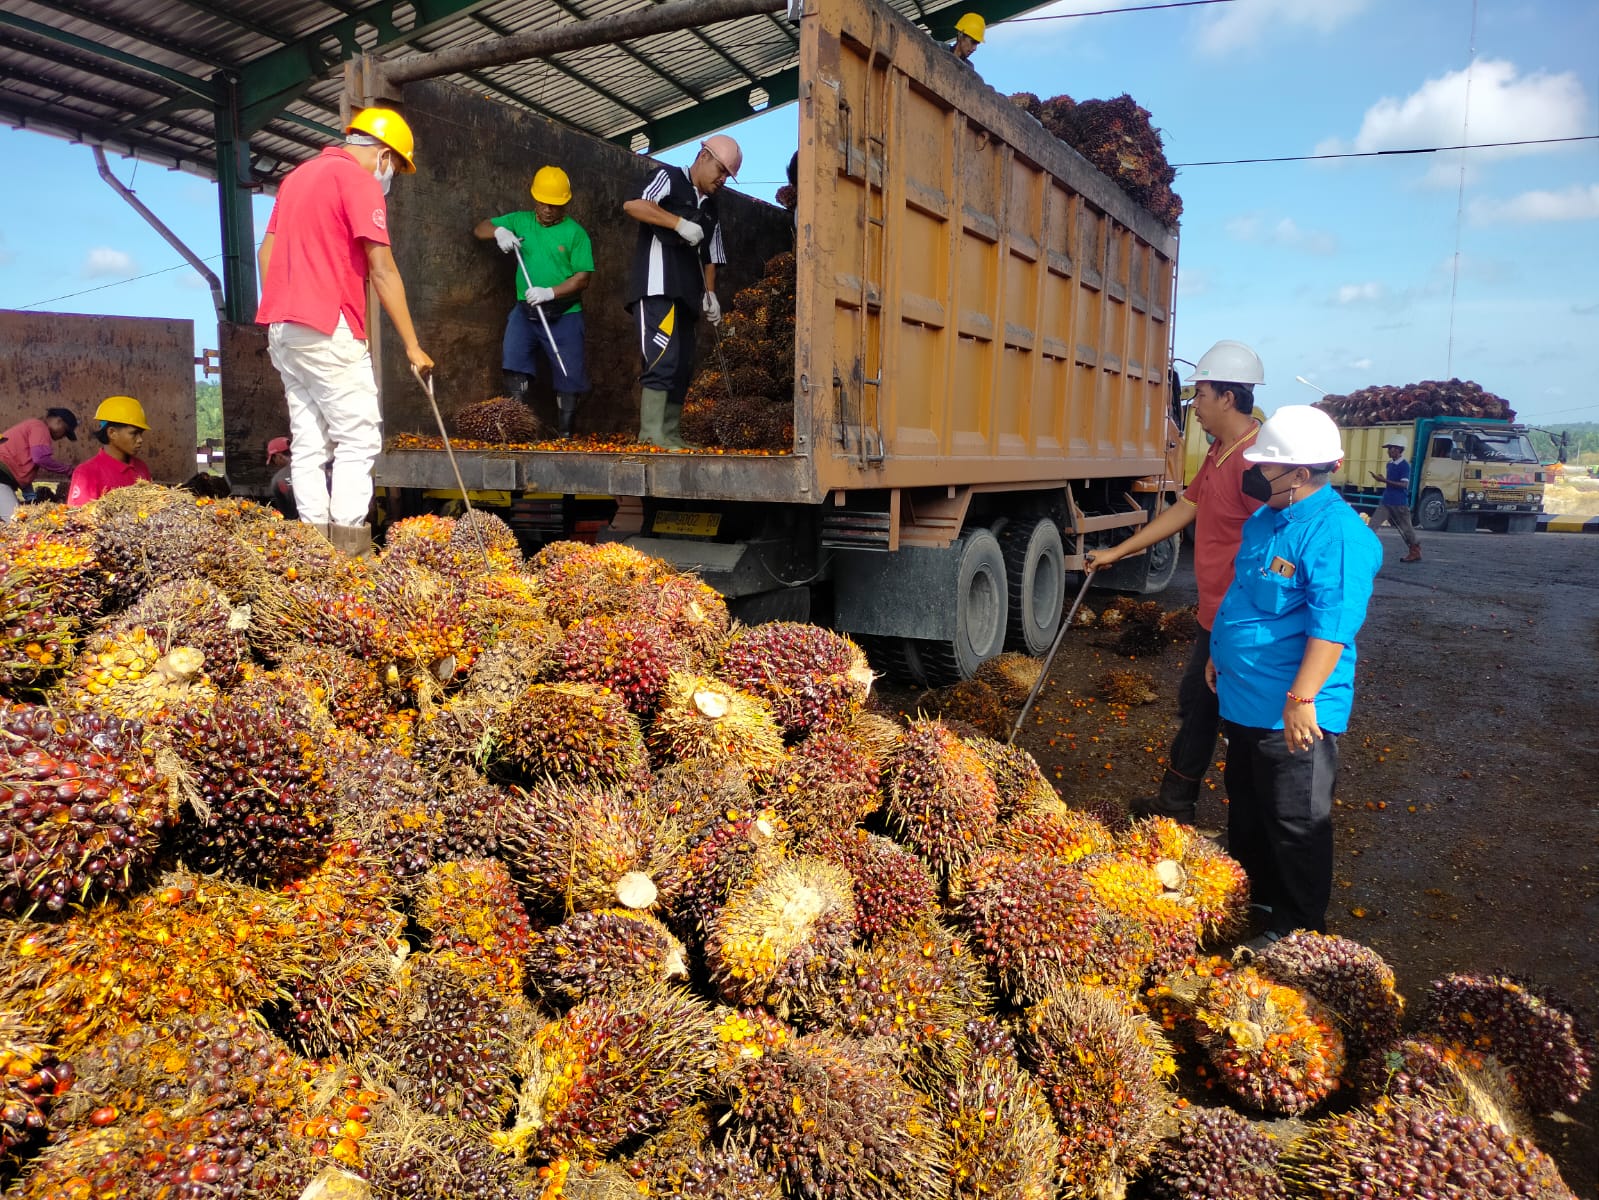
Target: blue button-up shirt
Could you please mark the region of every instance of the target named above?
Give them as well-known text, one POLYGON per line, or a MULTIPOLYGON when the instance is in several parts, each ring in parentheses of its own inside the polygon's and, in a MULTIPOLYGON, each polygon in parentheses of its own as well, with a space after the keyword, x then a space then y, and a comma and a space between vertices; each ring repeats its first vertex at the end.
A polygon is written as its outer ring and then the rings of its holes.
POLYGON ((1380 541, 1330 486, 1325 486, 1282 511, 1264 505, 1245 522, 1232 585, 1224 598, 1213 627, 1211 654, 1215 665, 1221 715, 1226 720, 1249 727, 1280 730, 1286 697, 1312 637, 1344 645, 1338 664, 1315 697, 1318 725, 1329 733, 1345 732, 1352 704, 1356 657, 1355 634, 1363 623, 1382 555, 1380 541))
POLYGON ((1389 461, 1385 467, 1385 488, 1381 496, 1380 503, 1389 506, 1406 507, 1409 503, 1409 491, 1410 469, 1409 463, 1402 458, 1396 461, 1389 461))

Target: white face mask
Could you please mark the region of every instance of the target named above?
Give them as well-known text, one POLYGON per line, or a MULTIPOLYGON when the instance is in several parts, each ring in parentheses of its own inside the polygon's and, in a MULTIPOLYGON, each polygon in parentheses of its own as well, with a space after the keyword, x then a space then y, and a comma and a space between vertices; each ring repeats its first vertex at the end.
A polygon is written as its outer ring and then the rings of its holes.
POLYGON ((373 171, 374 178, 378 181, 384 194, 388 195, 395 171, 392 159, 385 159, 383 165, 373 171))

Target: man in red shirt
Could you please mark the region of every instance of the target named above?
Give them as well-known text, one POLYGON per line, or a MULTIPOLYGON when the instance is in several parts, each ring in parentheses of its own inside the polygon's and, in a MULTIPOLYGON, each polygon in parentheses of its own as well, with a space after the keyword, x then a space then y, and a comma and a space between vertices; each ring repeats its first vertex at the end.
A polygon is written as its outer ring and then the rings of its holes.
POLYGON ((369 277, 414 369, 428 373, 435 365, 417 341, 387 230, 385 195, 395 170, 413 174, 414 135, 399 114, 381 107, 358 112, 346 128, 346 142, 295 168, 284 179, 258 255, 263 287, 257 320, 269 327, 269 353, 285 385, 292 441, 292 479, 300 520, 323 529, 336 547, 356 557, 370 551, 371 468, 381 448, 381 413, 366 333, 366 284, 369 277), (323 472, 332 459, 331 481, 323 472))
POLYGON ((1214 756, 1220 718, 1216 696, 1205 681, 1213 620, 1231 582, 1244 523, 1261 503, 1244 495, 1240 481, 1248 465, 1241 452, 1253 443, 1260 426, 1253 416, 1255 386, 1264 383, 1263 365, 1253 350, 1238 341, 1219 341, 1200 360, 1189 380, 1196 386, 1192 414, 1213 441, 1201 466, 1179 500, 1122 543, 1087 554, 1085 567, 1090 573, 1158 543, 1192 525, 1200 630, 1178 688, 1179 727, 1169 751, 1168 764, 1158 795, 1133 801, 1132 816, 1164 815, 1191 825, 1195 821, 1200 784, 1214 756))

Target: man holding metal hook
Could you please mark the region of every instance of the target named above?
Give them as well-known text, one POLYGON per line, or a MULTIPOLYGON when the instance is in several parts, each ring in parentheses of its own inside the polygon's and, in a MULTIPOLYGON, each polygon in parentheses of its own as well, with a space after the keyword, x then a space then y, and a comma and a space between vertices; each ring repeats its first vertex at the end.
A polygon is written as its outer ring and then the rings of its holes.
POLYGON ((502 370, 507 394, 526 404, 532 380, 538 376, 539 357, 549 366, 557 401, 560 437, 571 438, 578 404, 590 385, 586 371, 581 293, 588 288, 594 267, 591 240, 585 229, 565 213, 572 196, 569 178, 562 168, 546 165, 536 172, 531 187, 534 211, 517 211, 480 221, 472 231, 479 240, 493 239, 502 251, 516 256, 516 301, 508 318, 502 348, 502 370))

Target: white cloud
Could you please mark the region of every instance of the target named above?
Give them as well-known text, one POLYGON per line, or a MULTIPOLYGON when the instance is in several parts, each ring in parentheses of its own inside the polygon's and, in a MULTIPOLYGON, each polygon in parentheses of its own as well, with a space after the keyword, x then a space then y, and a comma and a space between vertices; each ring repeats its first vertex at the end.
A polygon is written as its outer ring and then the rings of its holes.
POLYGON ((1333 298, 1336 303, 1342 305, 1355 305, 1379 303, 1387 298, 1388 294, 1387 288, 1381 282, 1368 281, 1362 283, 1341 285, 1335 292, 1333 298))
POLYGON ((1317 34, 1328 34, 1370 6, 1370 0, 1235 0, 1235 2, 1206 15, 1200 20, 1198 46, 1202 52, 1213 55, 1233 54, 1259 45, 1274 27, 1285 27, 1297 32, 1306 29, 1317 34))
MULTIPOLYGON (((1539 71, 1523 77, 1509 60, 1478 59, 1469 70, 1469 124, 1466 120, 1468 70, 1454 71, 1429 81, 1405 98, 1384 97, 1368 109, 1353 140, 1330 138, 1317 145, 1317 153, 1359 152, 1570 137, 1588 133, 1589 105, 1582 85, 1574 71, 1555 75, 1539 71)), ((1459 158, 1452 156, 1431 164, 1427 178, 1431 183, 1454 185, 1459 180, 1459 158)), ((1472 152, 1473 158, 1502 158, 1545 152, 1551 147, 1530 145, 1472 152)))
POLYGON ((1298 250, 1315 255, 1330 255, 1336 252, 1338 245, 1336 237, 1328 232, 1301 229, 1291 217, 1284 217, 1274 222, 1255 214, 1248 214, 1233 219, 1226 224, 1226 232, 1236 240, 1298 250))
POLYGON ((95 278, 111 276, 124 277, 134 275, 138 269, 132 255, 120 250, 104 246, 92 248, 88 251, 81 269, 82 275, 88 278, 95 278))
POLYGON ((1599 219, 1599 183, 1585 185, 1575 184, 1559 191, 1535 190, 1524 192, 1507 200, 1478 199, 1472 202, 1469 211, 1473 223, 1481 225, 1500 223, 1533 223, 1599 219))
POLYGON ((1374 364, 1372 359, 1368 358, 1360 358, 1347 363, 1348 369, 1363 371, 1370 370, 1374 364))

